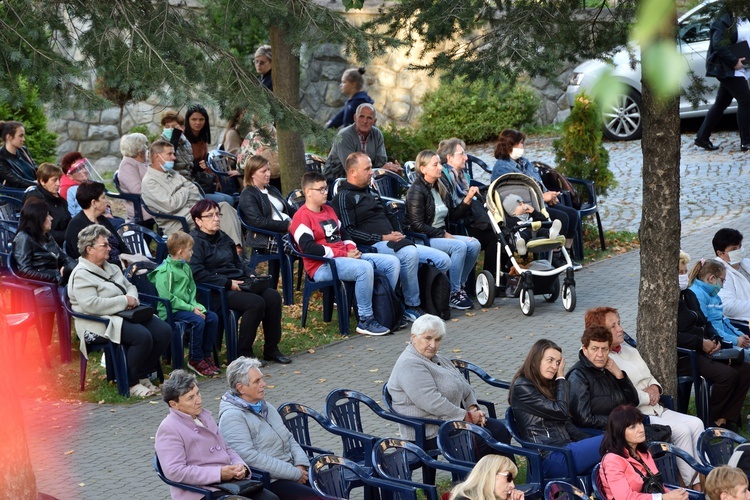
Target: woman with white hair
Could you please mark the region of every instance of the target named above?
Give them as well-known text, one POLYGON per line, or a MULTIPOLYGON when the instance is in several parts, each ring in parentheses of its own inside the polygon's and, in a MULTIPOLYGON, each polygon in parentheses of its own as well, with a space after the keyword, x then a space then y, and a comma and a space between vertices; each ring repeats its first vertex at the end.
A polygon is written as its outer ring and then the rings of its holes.
MULTIPOLYGON (((495 439, 506 444, 510 442, 510 435, 504 425, 500 420, 487 417, 479 408, 473 388, 447 357, 438 354, 439 346, 446 334, 445 323, 437 316, 426 314, 414 320, 411 330, 411 341, 396 361, 388 381, 388 391, 391 395, 393 408, 396 413, 409 417, 445 420, 462 420, 485 427, 495 439)), ((426 425, 427 449, 437 448, 436 439, 438 427, 434 425, 426 425)), ((399 424, 401 436, 405 439, 415 440, 414 428, 399 424)), ((488 454, 480 448, 477 458, 488 454)))
POLYGON ((451 491, 449 500, 521 500, 525 497, 523 492, 515 489, 514 479, 518 473, 516 465, 507 457, 495 455, 488 455, 479 460, 465 481, 456 485, 451 491))
POLYGON ((285 500, 300 500, 320 498, 308 484, 309 459, 304 451, 286 428, 281 417, 273 406, 265 402, 265 386, 260 361, 254 358, 240 357, 228 365, 226 373, 229 388, 221 399, 219 410, 219 429, 229 445, 234 449, 245 462, 270 473, 272 481, 269 490, 285 500))
MULTIPOLYGON (((141 184, 144 176, 148 170, 149 163, 148 158, 149 143, 147 138, 144 134, 138 133, 132 133, 122 137, 120 141, 120 151, 123 157, 118 170, 118 177, 120 188, 123 193, 134 194, 140 195, 142 191, 141 184)), ((154 221, 152 216, 142 209, 141 219, 145 221, 141 224, 153 229, 154 221)), ((135 216, 133 202, 124 202, 128 219, 132 220, 135 216)))

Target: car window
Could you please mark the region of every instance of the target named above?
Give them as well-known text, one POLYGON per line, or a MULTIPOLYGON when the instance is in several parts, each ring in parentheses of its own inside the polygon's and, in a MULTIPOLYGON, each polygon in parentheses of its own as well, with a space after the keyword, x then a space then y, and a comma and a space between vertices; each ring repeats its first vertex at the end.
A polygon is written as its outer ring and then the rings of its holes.
POLYGON ((690 44, 709 40, 710 36, 710 26, 712 21, 717 15, 722 5, 721 1, 706 5, 703 9, 696 12, 689 18, 680 23, 679 30, 679 41, 690 44))

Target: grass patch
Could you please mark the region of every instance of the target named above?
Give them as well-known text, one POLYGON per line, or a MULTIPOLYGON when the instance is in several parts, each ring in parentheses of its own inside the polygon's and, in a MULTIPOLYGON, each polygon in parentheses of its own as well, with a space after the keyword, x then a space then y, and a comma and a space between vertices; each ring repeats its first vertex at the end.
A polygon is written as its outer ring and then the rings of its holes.
POLYGON ((584 263, 591 263, 618 255, 639 248, 640 244, 637 233, 628 231, 619 231, 605 230, 605 234, 606 250, 601 250, 597 227, 594 223, 584 222, 583 230, 584 234, 584 263))
POLYGON ((537 139, 559 137, 562 133, 562 123, 554 123, 552 124, 532 124, 524 127, 524 131, 528 138, 537 139))

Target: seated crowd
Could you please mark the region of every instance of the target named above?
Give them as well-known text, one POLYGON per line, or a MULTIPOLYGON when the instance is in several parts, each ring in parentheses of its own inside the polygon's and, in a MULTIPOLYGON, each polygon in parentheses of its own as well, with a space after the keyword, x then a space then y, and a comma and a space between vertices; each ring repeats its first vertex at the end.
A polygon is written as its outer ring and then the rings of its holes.
MULTIPOLYGON (((145 398, 160 393, 171 410, 157 431, 155 446, 167 479, 194 485, 209 485, 249 477, 250 467, 269 471, 272 486, 253 492, 251 498, 319 498, 309 482, 307 455, 285 427, 277 411, 265 401, 262 367, 269 361, 284 364, 293 362, 279 348, 282 336, 282 298, 275 286, 253 292, 244 285, 255 276, 247 251, 274 252, 275 239, 242 226, 289 235, 311 280, 330 281, 334 265, 340 280, 353 283, 358 333, 379 336, 412 323, 410 343, 395 362, 387 387, 394 413, 431 422, 426 428, 426 452, 438 449, 436 421, 462 420, 485 428, 499 443, 510 444, 511 434, 503 421, 483 413, 472 387, 449 359, 437 353, 446 331, 442 319, 424 312, 418 266, 434 266, 450 283, 449 307, 463 311, 475 307, 466 290, 481 251, 485 251, 484 269, 496 272, 497 241, 472 223, 472 204, 478 200, 479 189, 469 182, 464 141, 454 138, 443 141, 437 151, 421 151, 415 160, 415 179, 406 193, 401 217, 371 185, 375 167, 401 174, 400 163, 388 161, 373 105, 365 102, 355 110, 352 123, 341 130, 322 173, 308 170, 300 180, 304 203, 294 208, 277 187, 269 158, 242 143, 242 164, 228 174, 238 180, 239 196, 221 192, 219 180, 207 163, 210 134, 207 111, 199 105, 189 107, 185 117, 171 112, 164 115, 162 137, 149 146, 142 133, 122 137, 119 186, 123 193, 141 196, 143 212, 126 202, 127 217, 164 234, 169 255, 147 275, 161 297, 168 300, 175 319, 189 324, 188 369, 208 378, 222 373, 215 356, 225 319, 217 306, 220 295, 238 316, 238 356, 225 370, 230 387, 221 399, 218 425, 202 404, 195 376, 176 369, 160 388, 152 380, 173 336, 164 304, 146 319, 119 314, 140 308, 138 291, 122 271, 141 256, 133 255, 116 228, 124 221, 111 215, 104 184, 91 179, 90 164, 78 153, 64 156, 62 168, 45 162, 37 168, 24 144, 25 130, 19 122, 1 122, 0 179, 7 188, 26 189, 11 258, 19 277, 41 283, 38 295, 44 344, 50 344, 56 310, 65 287, 74 317, 82 355, 98 344, 110 342, 125 345, 129 394, 145 398), (395 327, 385 327, 375 317, 372 292, 376 271, 399 293, 404 316, 395 327), (256 359, 254 344, 260 326, 264 337, 262 359, 256 359), (196 298, 199 286, 207 287, 210 308, 196 298), (405 235, 407 228, 427 236, 424 242, 405 235), (454 227, 465 227, 467 234, 455 234, 454 227)), ((662 406, 662 387, 622 329, 617 308, 599 307, 587 311, 578 359, 566 373, 562 349, 550 339, 536 341, 510 383, 508 399, 521 441, 560 448, 541 450, 543 477, 565 477, 569 453, 577 475, 588 475, 600 463, 599 478, 607 498, 638 498, 645 483, 658 471, 645 443, 665 440, 698 459, 698 440, 705 428, 701 419, 662 406)), ((692 351, 701 375, 714 385, 710 393, 711 424, 736 430, 750 383, 750 259, 745 257, 740 231, 721 228, 712 240, 716 258, 696 262, 688 275, 689 255, 680 252, 678 346, 692 351)), ((522 173, 539 183, 548 213, 555 218, 552 231, 569 250, 579 221, 578 212, 559 204, 558 192, 547 190, 523 151, 525 134, 508 129, 499 136, 492 179, 509 172, 522 173)), ((512 453, 500 458, 487 446, 476 449, 477 467, 452 493, 450 499, 473 498, 523 498, 512 480, 518 472, 512 453)), ((683 486, 692 490, 712 489, 719 499, 748 485, 721 468, 705 482, 686 462, 677 462, 683 486)), ((509 214, 524 218, 532 212, 519 197, 508 200, 509 214)), ((664 500, 687 498, 687 489, 662 489, 664 500)), ((692 358, 681 356, 677 368, 680 375, 692 375, 692 358)), ((402 439, 415 440, 413 427, 399 425, 402 439)), ((279 263, 271 261, 268 269, 278 282, 279 263)), ((194 498, 178 488, 172 488, 173 498, 194 498)), ((224 141, 238 134, 229 126, 224 141)), ((559 249, 550 258, 561 259, 559 249)))

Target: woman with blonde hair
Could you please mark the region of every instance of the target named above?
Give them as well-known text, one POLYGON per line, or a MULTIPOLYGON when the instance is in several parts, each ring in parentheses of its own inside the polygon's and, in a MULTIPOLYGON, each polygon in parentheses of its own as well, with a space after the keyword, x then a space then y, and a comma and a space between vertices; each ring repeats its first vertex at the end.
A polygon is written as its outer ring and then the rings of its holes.
POLYGON ((726 465, 722 465, 712 470, 708 475, 706 479, 706 491, 707 495, 710 500, 750 500, 750 493, 748 490, 748 477, 742 469, 726 465))
POLYGON ((474 186, 469 188, 465 197, 457 204, 442 179, 442 165, 436 151, 424 150, 419 153, 416 159, 416 168, 417 178, 406 193, 406 211, 407 221, 413 231, 426 234, 429 238, 429 246, 442 251, 451 256, 451 266, 449 273, 451 286, 450 307, 457 309, 470 309, 474 306, 464 289, 466 281, 477 260, 482 245, 476 238, 451 234, 447 230, 450 223, 460 221, 469 212, 472 199, 478 192, 478 188, 474 186))
POLYGON ((479 460, 465 481, 457 485, 452 489, 449 500, 519 500, 524 498, 524 493, 515 489, 514 479, 519 471, 516 466, 509 458, 499 455, 488 455, 479 460))

